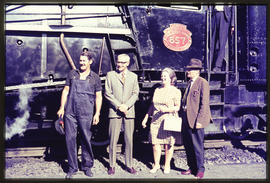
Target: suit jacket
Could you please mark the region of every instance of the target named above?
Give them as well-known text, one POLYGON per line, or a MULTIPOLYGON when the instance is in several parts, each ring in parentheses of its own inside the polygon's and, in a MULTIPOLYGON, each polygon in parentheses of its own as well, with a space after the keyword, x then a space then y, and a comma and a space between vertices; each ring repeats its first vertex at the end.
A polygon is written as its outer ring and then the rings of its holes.
POLYGON ((198 123, 202 124, 203 128, 204 128, 210 123, 211 115, 209 102, 210 92, 209 85, 207 81, 203 78, 199 76, 194 82, 190 89, 189 93, 188 94, 186 103, 187 111, 187 115, 188 121, 190 128, 194 128, 197 122, 198 123))
POLYGON ((130 71, 127 71, 125 78, 125 82, 123 84, 119 75, 120 74, 115 71, 111 71, 107 73, 107 74, 105 82, 105 93, 104 95, 106 99, 110 102, 109 114, 109 118, 113 118, 120 117, 121 113, 117 110, 120 104, 124 104, 128 106, 128 111, 125 117, 128 118, 135 118, 135 109, 134 105, 136 101, 138 98, 139 92, 139 88, 137 76, 136 74, 130 71))

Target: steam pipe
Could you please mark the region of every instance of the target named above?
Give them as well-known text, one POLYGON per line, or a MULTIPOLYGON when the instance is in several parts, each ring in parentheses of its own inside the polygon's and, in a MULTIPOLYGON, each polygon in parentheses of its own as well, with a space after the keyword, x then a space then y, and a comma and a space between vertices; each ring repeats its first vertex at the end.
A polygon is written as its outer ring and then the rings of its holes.
MULTIPOLYGON (((60 36, 60 44, 63 51, 68 61, 72 68, 72 69, 76 69, 76 67, 68 51, 64 42, 64 33, 61 33, 60 36)), ((65 20, 66 6, 61 5, 61 25, 65 25, 65 20)))

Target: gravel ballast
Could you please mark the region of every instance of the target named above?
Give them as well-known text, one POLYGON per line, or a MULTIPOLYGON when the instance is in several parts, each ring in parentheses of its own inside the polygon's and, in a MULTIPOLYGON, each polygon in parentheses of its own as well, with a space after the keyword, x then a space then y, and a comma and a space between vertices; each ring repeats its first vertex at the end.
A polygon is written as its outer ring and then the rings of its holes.
MULTIPOLYGON (((266 179, 266 144, 264 143, 258 146, 250 146, 238 148, 227 146, 216 149, 205 149, 205 178, 220 178, 261 179, 266 179)), ((186 156, 185 151, 181 150, 175 151, 171 164, 171 173, 166 175, 163 173, 164 157, 163 155, 161 159, 161 169, 154 174, 148 173, 153 163, 152 151, 151 150, 151 145, 146 145, 141 147, 134 147, 134 167, 137 171, 136 175, 130 174, 124 170, 125 160, 124 156, 121 152, 117 156, 117 160, 116 173, 113 175, 107 175, 107 168, 109 164, 108 153, 105 151, 100 151, 98 147, 93 147, 95 156, 94 165, 92 169, 94 176, 91 178, 106 179, 139 179, 137 178, 149 179, 161 178, 168 179, 192 179, 195 177, 191 175, 185 176, 180 174, 180 171, 188 168, 186 162, 186 156)), ((59 159, 44 157, 26 157, 24 158, 6 158, 5 171, 5 178, 10 179, 24 178, 45 179, 55 178, 62 179, 65 177, 67 169, 67 160, 64 158, 57 158, 59 159)), ((74 177, 76 179, 85 179, 89 178, 80 170, 74 177)))

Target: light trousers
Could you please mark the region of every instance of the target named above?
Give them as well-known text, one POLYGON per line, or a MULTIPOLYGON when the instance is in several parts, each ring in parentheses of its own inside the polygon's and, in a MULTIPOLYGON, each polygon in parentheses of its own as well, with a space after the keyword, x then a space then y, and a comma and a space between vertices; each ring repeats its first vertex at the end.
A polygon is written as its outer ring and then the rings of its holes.
POLYGON ((110 167, 115 167, 116 161, 117 142, 118 142, 122 124, 123 122, 124 127, 124 131, 125 151, 125 163, 127 167, 131 168, 133 165, 133 139, 134 125, 134 121, 133 117, 132 119, 122 118, 110 118, 109 130, 110 142, 109 151, 109 155, 110 167))

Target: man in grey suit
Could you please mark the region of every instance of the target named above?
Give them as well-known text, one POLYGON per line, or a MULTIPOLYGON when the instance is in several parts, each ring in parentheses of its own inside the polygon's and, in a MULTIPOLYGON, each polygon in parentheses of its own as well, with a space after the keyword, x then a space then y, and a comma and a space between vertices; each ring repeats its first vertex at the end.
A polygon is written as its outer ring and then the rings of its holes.
POLYGON ((125 150, 125 156, 126 170, 130 173, 135 175, 136 171, 133 167, 133 137, 134 127, 135 109, 134 105, 138 97, 139 91, 139 87, 137 78, 136 74, 128 70, 128 66, 130 62, 130 57, 126 54, 119 54, 117 60, 117 70, 108 72, 105 83, 105 98, 109 101, 110 105, 109 110, 109 117, 110 121, 109 128, 110 143, 109 150, 109 156, 110 166, 108 170, 108 174, 111 175, 115 173, 116 155, 116 148, 122 124, 123 122, 124 128, 125 150))
POLYGON ((194 174, 199 179, 203 178, 205 169, 204 164, 204 128, 210 123, 211 115, 209 101, 210 95, 210 91, 208 82, 204 78, 200 77, 200 69, 202 69, 202 62, 198 59, 191 58, 190 62, 186 67, 187 73, 187 77, 190 79, 188 83, 188 87, 186 89, 182 99, 182 115, 183 119, 182 128, 183 143, 185 148, 187 158, 187 162, 189 169, 180 173, 184 175, 194 174))

